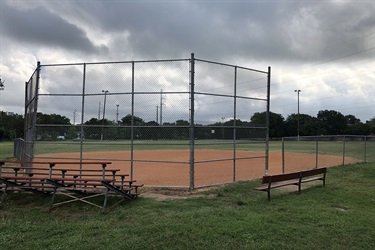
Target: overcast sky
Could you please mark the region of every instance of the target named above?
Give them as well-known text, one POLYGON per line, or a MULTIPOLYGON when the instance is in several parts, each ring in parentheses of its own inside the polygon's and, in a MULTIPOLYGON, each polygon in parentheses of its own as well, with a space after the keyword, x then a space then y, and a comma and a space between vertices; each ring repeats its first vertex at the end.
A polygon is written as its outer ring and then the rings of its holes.
POLYGON ((0 91, 0 110, 24 114, 24 87, 36 66, 37 60, 44 64, 84 62, 115 61, 188 58, 193 51, 198 58, 258 69, 266 71, 268 66, 272 66, 271 111, 282 114, 286 119, 289 114, 297 113, 297 93, 293 90, 300 89, 300 112, 314 116, 321 110, 336 110, 345 115, 353 115, 365 122, 375 116, 375 2, 364 0, 291 0, 287 1, 265 0, 218 0, 153 1, 107 0, 0 0, 0 74, 5 86, 4 90, 0 91))

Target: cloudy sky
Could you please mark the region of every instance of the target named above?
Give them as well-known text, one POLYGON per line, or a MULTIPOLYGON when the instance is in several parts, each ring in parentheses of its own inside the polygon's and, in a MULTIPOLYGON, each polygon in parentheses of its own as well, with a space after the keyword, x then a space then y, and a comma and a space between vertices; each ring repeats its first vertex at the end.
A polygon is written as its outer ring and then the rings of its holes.
POLYGON ((137 0, 0 0, 0 74, 5 86, 4 90, 0 91, 0 110, 24 114, 24 86, 35 68, 38 60, 43 64, 87 62, 188 58, 193 51, 198 58, 258 69, 266 71, 268 66, 272 66, 271 111, 282 114, 286 119, 289 114, 297 113, 297 95, 294 90, 300 89, 300 112, 314 116, 321 110, 336 110, 345 115, 353 114, 363 122, 375 117, 375 2, 371 0, 290 0, 286 1, 266 0, 154 0, 137 0))

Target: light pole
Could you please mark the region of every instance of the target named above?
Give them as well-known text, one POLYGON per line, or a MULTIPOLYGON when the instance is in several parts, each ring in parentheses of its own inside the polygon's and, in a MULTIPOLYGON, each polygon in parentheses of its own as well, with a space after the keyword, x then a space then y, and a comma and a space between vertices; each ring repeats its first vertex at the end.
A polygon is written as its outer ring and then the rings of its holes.
POLYGON ((0 77, 0 90, 4 90, 4 86, 5 88, 4 83, 6 81, 2 81, 0 77))
POLYGON ((119 104, 116 104, 117 111, 116 112, 116 122, 118 125, 118 119, 119 113, 118 109, 119 111, 119 104))
MULTIPOLYGON (((5 81, 2 81, 0 77, 0 91, 3 91, 5 87, 4 84, 5 81)), ((0 94, 0 102, 1 100, 1 92, 0 94)))
POLYGON ((98 120, 100 120, 101 114, 101 102, 99 101, 98 115, 98 120))
POLYGON ((76 108, 73 113, 73 125, 75 125, 76 116, 77 112, 76 108))
POLYGON ((103 140, 104 121, 105 117, 106 103, 106 98, 108 91, 109 90, 102 90, 102 91, 104 94, 104 99, 103 114, 102 125, 101 140, 103 140))
POLYGON ((221 127, 222 125, 222 139, 224 139, 224 125, 225 117, 221 117, 222 122, 221 127))
POLYGON ((300 115, 299 100, 299 95, 301 91, 302 90, 297 89, 299 90, 295 90, 293 91, 297 93, 297 105, 298 109, 297 118, 297 135, 299 141, 300 131, 300 115))

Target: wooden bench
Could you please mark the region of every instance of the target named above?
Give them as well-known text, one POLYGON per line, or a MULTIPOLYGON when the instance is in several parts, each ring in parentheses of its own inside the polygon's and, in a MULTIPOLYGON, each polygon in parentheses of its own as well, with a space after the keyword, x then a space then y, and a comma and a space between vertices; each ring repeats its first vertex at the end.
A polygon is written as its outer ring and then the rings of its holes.
POLYGON ((325 187, 325 181, 327 168, 325 166, 324 168, 320 168, 291 173, 274 175, 263 176, 262 180, 262 184, 268 184, 268 185, 256 188, 254 189, 257 191, 263 191, 267 192, 268 196, 268 202, 271 199, 270 194, 271 189, 276 188, 287 186, 291 185, 298 186, 298 193, 301 193, 301 184, 304 183, 321 180, 323 183, 323 187, 325 187))
POLYGON ((3 193, 1 199, 3 203, 5 195, 8 190, 23 190, 46 194, 53 193, 49 211, 58 206, 76 201, 84 202, 91 205, 105 209, 107 206, 107 199, 110 194, 119 195, 127 199, 134 199, 139 195, 138 188, 143 186, 143 184, 135 184, 136 180, 126 180, 127 174, 118 173, 121 169, 108 169, 107 166, 112 162, 30 162, 8 161, 0 161, 0 182, 3 193), (100 206, 86 200, 101 195, 105 195, 104 204, 100 206), (66 168, 60 167, 66 165, 92 165, 98 165, 102 168, 66 168), (57 203, 54 203, 56 194, 61 194, 70 198, 70 200, 57 203), (34 165, 44 165, 47 167, 29 167, 34 165), (4 164, 6 163, 12 164, 10 166, 4 164))

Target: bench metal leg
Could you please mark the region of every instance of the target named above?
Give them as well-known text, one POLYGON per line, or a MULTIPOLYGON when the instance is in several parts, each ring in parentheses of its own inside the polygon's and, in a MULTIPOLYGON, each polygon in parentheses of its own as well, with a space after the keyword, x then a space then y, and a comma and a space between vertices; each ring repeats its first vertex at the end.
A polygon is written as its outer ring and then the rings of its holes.
POLYGON ((3 192, 1 196, 1 203, 4 203, 6 195, 8 185, 5 185, 5 189, 4 187, 3 192))
POLYGON ((109 194, 109 188, 106 188, 105 199, 104 198, 103 210, 105 210, 107 206, 107 202, 109 194))
POLYGON ((51 212, 52 208, 60 206, 64 204, 66 204, 78 201, 91 205, 98 208, 102 208, 102 206, 100 206, 92 202, 87 201, 86 199, 94 198, 95 197, 104 195, 102 194, 104 193, 95 194, 87 196, 81 198, 65 192, 59 192, 59 194, 66 196, 72 199, 70 199, 70 200, 57 203, 52 203, 50 209, 51 212))
POLYGON ((50 204, 48 212, 51 212, 53 207, 54 201, 56 195, 57 189, 55 186, 54 189, 51 201, 50 200, 50 204))
POLYGON ((270 201, 271 197, 270 196, 271 186, 271 182, 272 184, 271 179, 268 185, 267 191, 268 197, 268 201, 270 201))

